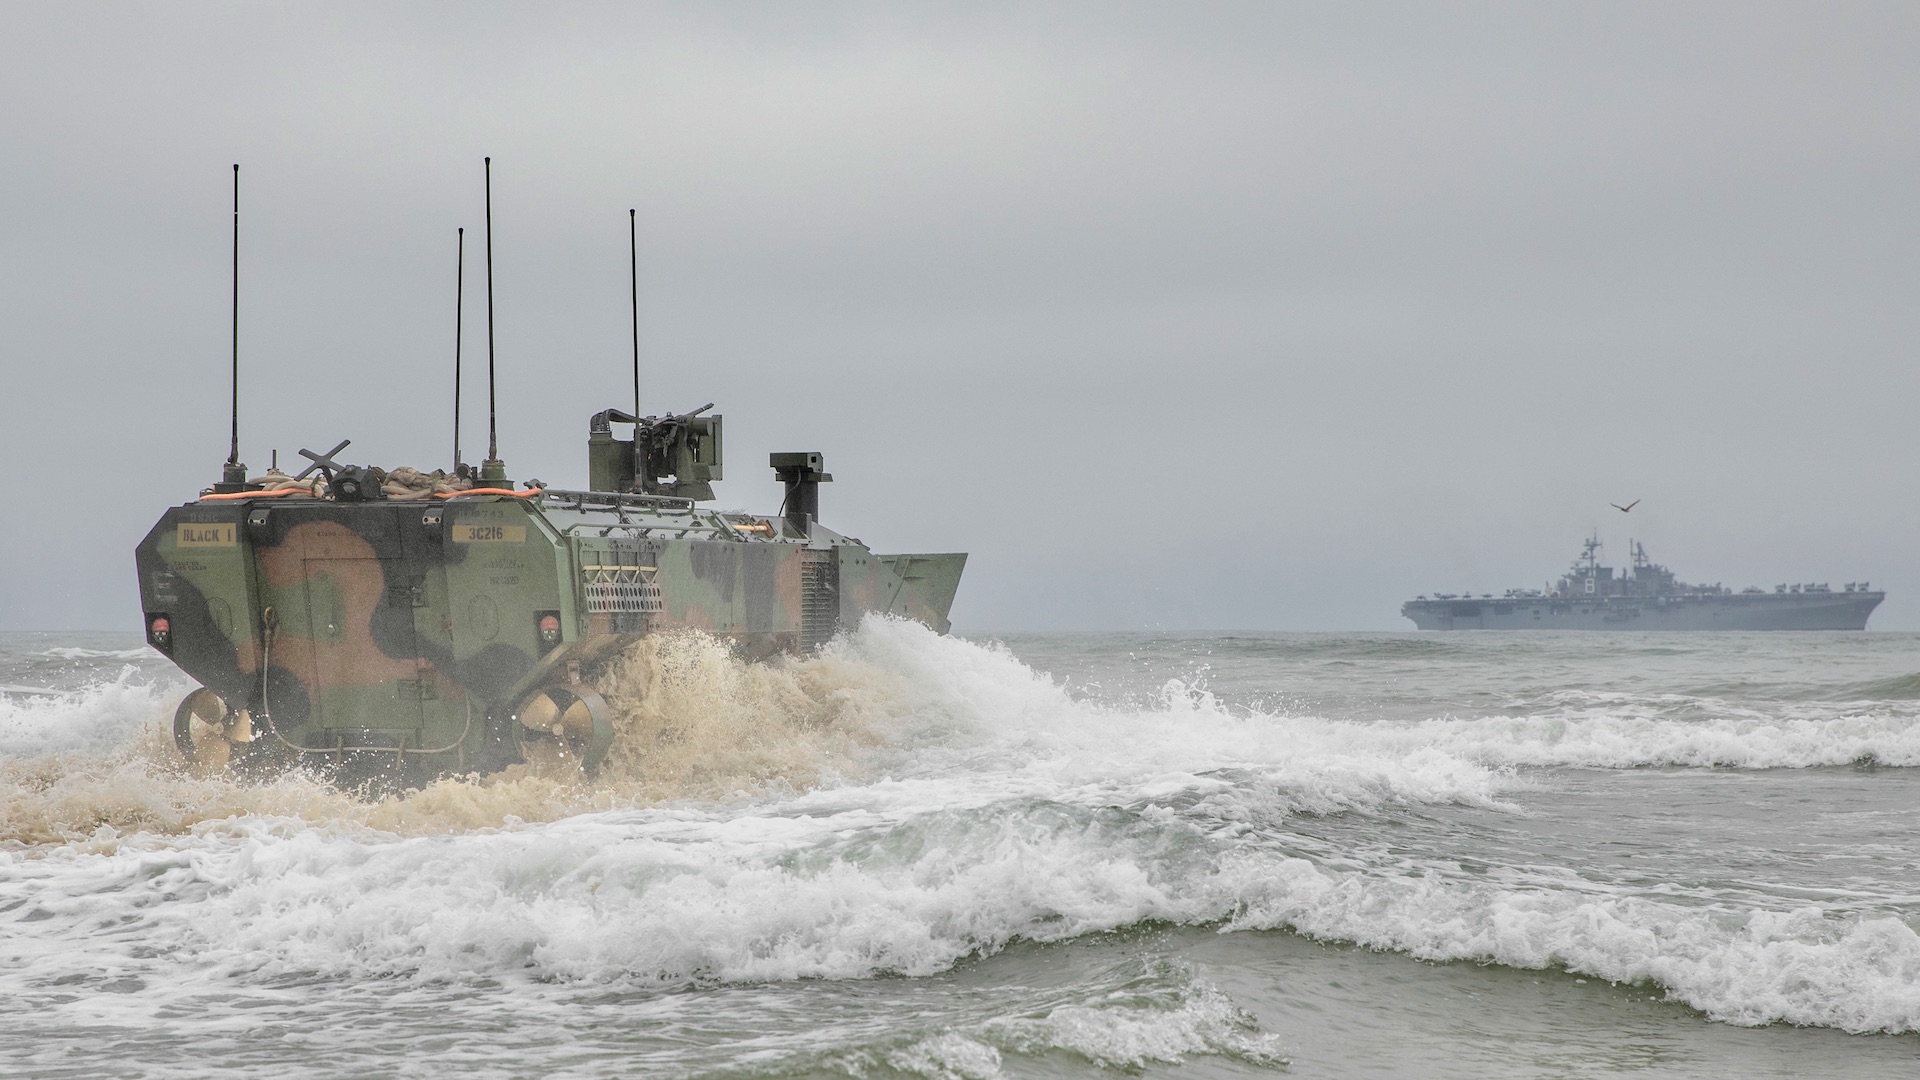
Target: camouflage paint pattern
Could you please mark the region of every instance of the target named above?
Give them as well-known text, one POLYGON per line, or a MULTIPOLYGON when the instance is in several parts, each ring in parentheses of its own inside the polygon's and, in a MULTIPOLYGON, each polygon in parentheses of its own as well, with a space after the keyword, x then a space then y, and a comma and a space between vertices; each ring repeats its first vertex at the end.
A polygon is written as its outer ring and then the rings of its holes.
POLYGON ((749 659, 812 647, 871 611, 914 618, 944 633, 966 555, 880 555, 815 523, 802 535, 784 520, 704 511, 683 500, 597 498, 591 493, 547 493, 539 497, 465 496, 431 502, 257 497, 191 503, 170 509, 135 550, 149 641, 235 709, 247 709, 257 735, 246 752, 279 760, 391 759, 416 779, 451 771, 497 769, 518 760, 525 732, 514 710, 541 686, 576 681, 582 670, 644 633, 690 626, 730 640, 749 659))

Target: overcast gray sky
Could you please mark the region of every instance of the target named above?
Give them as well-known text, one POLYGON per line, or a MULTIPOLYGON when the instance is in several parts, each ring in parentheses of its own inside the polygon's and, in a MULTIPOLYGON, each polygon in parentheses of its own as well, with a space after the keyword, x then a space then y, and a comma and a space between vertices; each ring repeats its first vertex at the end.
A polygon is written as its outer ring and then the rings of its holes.
POLYGON ((350 460, 435 467, 449 458, 455 227, 468 228, 466 456, 483 457, 482 155, 493 155, 501 451, 514 475, 582 485, 587 415, 628 401, 627 208, 639 208, 644 397, 649 411, 718 402, 729 426, 723 506, 774 510, 768 450, 821 449, 833 474, 822 517, 880 549, 972 552, 954 617, 961 632, 1064 628, 1408 629, 1397 604, 1419 592, 1536 585, 1563 569, 1593 526, 1620 556, 1630 535, 1687 579, 1741 585, 1868 578, 1891 591, 1876 628, 1920 629, 1913 406, 1920 397, 1920 5, 1659 3, 1551 4, 8 4, 0 51, 1 627, 137 628, 131 548, 162 511, 215 479, 226 448, 230 164, 242 163, 242 450, 250 466, 352 437, 350 460))

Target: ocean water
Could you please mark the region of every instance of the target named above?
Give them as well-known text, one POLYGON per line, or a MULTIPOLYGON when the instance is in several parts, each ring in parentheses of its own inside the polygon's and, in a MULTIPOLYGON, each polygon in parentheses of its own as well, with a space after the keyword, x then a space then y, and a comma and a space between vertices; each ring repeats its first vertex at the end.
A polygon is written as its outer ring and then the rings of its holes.
POLYGON ((622 740, 603 775, 584 781, 553 762, 369 802, 297 776, 251 786, 181 770, 163 733, 186 682, 132 635, 0 635, 0 683, 63 692, 0 695, 0 1076, 601 1077, 1557 1076, 1914 1077, 1920 1058, 1920 636, 1893 634, 1022 635, 974 642, 871 619, 815 658, 751 667, 699 637, 652 642, 604 677, 622 740))

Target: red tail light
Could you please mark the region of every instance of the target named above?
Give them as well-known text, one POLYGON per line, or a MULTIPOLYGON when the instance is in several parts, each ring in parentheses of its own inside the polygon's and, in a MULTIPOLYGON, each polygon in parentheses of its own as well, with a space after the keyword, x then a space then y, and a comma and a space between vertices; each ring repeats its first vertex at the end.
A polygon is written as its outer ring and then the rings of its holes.
POLYGON ((170 654, 173 646, 170 619, 166 614, 156 614, 148 615, 147 630, 147 639, 149 644, 164 653, 170 654))
POLYGON ((536 623, 539 641, 543 648, 549 649, 561 642, 561 627, 558 612, 538 612, 536 623))

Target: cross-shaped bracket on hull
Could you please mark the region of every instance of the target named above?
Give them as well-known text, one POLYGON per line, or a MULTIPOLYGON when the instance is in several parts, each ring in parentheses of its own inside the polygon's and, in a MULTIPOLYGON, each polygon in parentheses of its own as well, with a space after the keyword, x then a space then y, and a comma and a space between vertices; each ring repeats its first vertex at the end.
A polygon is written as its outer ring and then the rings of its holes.
POLYGON ((339 444, 324 454, 317 454, 305 448, 300 449, 297 453, 313 462, 293 478, 297 480, 305 479, 315 468, 320 469, 330 484, 337 470, 342 470, 348 467, 335 461, 334 457, 350 445, 350 440, 342 440, 339 444))

